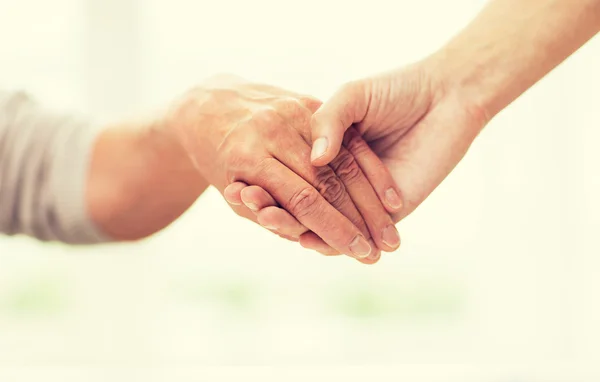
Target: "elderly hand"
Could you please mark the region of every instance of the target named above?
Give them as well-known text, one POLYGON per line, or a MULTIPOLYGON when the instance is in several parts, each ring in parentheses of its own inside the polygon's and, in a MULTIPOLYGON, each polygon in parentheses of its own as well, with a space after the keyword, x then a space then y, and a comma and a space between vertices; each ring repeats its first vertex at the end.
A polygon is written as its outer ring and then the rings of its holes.
MULTIPOLYGON (((251 84, 238 79, 218 78, 187 93, 168 114, 165 127, 180 143, 204 178, 223 193, 227 186, 255 185, 273 197, 268 201, 273 207, 281 206, 274 215, 285 214, 296 223, 291 230, 279 233, 291 239, 298 239, 302 236, 325 254, 344 253, 368 263, 375 263, 379 258, 381 249, 388 251, 395 250, 399 244, 399 237, 388 211, 394 210, 383 206, 371 184, 375 183, 395 187, 391 176, 375 155, 362 155, 367 147, 357 134, 353 143, 339 153, 329 166, 315 167, 310 164, 310 120, 313 113, 321 104, 316 100, 270 86, 251 84), (365 174, 361 169, 374 169, 365 174), (362 157, 359 167, 358 157, 362 157)), ((228 197, 235 212, 254 221, 261 222, 261 215, 254 215, 266 205, 245 205, 228 197)))
MULTIPOLYGON (((362 137, 391 173, 401 191, 402 209, 393 212, 393 221, 397 222, 412 212, 443 180, 461 159, 489 118, 486 112, 470 99, 468 94, 453 83, 451 77, 443 72, 443 60, 433 57, 425 61, 403 69, 348 83, 340 88, 312 117, 312 163, 316 166, 325 166, 333 161, 346 142, 362 137)), ((239 191, 249 203, 256 203, 255 198, 268 199, 268 190, 246 188, 239 191)), ((271 224, 284 232, 293 225, 283 211, 278 211, 278 221, 271 224)), ((311 241, 303 241, 302 245, 319 251, 319 246, 311 241)), ((373 182, 378 195, 385 195, 385 189, 373 182)), ((363 152, 371 152, 364 147, 363 152)))

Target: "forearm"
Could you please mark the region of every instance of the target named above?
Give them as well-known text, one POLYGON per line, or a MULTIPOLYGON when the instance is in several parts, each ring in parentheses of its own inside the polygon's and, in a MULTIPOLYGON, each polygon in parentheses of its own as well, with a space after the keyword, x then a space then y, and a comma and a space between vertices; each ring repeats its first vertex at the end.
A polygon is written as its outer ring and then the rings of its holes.
POLYGON ((465 97, 489 119, 495 115, 596 34, 600 29, 600 0, 493 0, 472 23, 431 58, 436 63, 448 89, 460 89, 460 96, 465 97))
POLYGON ((152 234, 167 226, 189 208, 209 185, 193 166, 191 161, 176 142, 159 125, 131 124, 121 124, 109 127, 100 134, 94 148, 89 175, 86 197, 91 218, 99 228, 114 240, 136 240, 152 234))
POLYGON ((181 148, 160 129, 157 122, 153 124, 117 125, 103 129, 96 129, 87 121, 47 110, 24 93, 0 92, 0 233, 11 235, 23 234, 47 241, 58 241, 75 244, 90 244, 115 240, 135 240, 149 235, 163 228, 187 209, 206 188, 207 184, 193 167, 181 148))

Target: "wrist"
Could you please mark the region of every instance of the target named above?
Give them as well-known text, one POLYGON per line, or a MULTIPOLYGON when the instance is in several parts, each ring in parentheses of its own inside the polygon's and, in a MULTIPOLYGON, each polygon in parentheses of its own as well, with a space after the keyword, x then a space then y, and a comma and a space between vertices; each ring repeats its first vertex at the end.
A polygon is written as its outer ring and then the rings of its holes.
POLYGON ((461 124, 465 128, 471 130, 475 137, 494 115, 490 107, 493 96, 492 88, 478 85, 477 80, 478 72, 470 71, 465 65, 461 65, 458 57, 441 50, 423 60, 417 64, 422 77, 426 77, 431 100, 430 109, 446 105, 450 108, 460 110, 470 122, 461 124))
POLYGON ((500 87, 487 76, 491 65, 481 58, 451 47, 445 47, 434 54, 427 59, 429 70, 435 74, 438 99, 453 99, 483 127, 499 112, 509 104, 502 96, 500 87))
POLYGON ((99 135, 94 147, 86 194, 90 216, 94 222, 102 231, 115 240, 137 240, 155 233, 168 225, 183 213, 208 186, 193 166, 191 162, 177 143, 157 121, 150 124, 115 125, 107 128, 99 135))

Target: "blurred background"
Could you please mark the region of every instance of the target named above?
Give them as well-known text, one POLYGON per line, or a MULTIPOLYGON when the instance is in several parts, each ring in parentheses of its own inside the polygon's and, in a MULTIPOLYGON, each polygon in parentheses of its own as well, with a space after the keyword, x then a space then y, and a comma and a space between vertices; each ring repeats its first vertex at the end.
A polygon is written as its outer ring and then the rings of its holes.
MULTIPOLYGON (((411 381, 483 380, 506 381, 600 381, 600 197, 600 41, 597 37, 500 115, 485 130, 460 166, 413 215, 399 225, 404 246, 371 268, 347 258, 323 258, 237 217, 214 190, 208 191, 184 217, 162 233, 141 243, 79 248, 37 243, 27 238, 0 238, 0 380, 10 382, 23 380, 104 381, 205 380, 194 375, 238 379, 291 380, 310 370, 323 370, 322 378, 356 380, 409 377, 411 381), (295 371, 283 379, 265 371, 266 367, 295 371)), ((0 88, 26 89, 50 106, 90 116, 100 123, 154 109, 213 73, 227 72, 326 98, 343 82, 415 61, 434 51, 459 30, 483 7, 484 0, 372 0, 368 2, 244 0, 0 0, 0 88)))

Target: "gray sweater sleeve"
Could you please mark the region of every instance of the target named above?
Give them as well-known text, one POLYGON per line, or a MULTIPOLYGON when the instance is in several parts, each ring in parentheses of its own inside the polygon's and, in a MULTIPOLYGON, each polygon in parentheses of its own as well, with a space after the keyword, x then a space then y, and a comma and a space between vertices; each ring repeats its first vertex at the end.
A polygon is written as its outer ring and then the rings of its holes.
POLYGON ((97 133, 90 124, 72 117, 49 112, 25 94, 0 92, 0 234, 14 235, 23 234, 45 241, 59 241, 72 244, 87 244, 103 242, 108 240, 92 223, 87 213, 85 199, 86 180, 93 144, 97 133))

